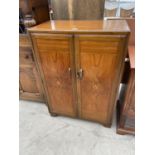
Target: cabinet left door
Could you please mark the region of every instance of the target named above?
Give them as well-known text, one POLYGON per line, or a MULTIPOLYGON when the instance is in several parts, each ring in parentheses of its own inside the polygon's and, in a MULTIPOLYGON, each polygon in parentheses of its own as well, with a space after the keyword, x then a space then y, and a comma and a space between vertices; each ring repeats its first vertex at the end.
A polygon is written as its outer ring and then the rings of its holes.
POLYGON ((68 116, 72 117, 76 117, 76 113, 75 84, 74 60, 73 43, 72 35, 58 34, 35 33, 31 33, 31 36, 34 47, 34 51, 42 77, 45 90, 51 114, 59 114, 68 116))
POLYGON ((33 57, 31 45, 30 46, 29 41, 27 35, 20 35, 19 38, 20 41, 19 46, 19 83, 20 99, 29 100, 35 101, 44 102, 44 97, 41 85, 41 80, 38 73, 33 57))

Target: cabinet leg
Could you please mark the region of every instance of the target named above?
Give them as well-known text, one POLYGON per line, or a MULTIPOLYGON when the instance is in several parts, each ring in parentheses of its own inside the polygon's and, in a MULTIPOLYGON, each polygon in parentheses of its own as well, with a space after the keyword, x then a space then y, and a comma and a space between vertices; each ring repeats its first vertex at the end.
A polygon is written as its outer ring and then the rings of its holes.
POLYGON ((56 113, 51 112, 51 114, 50 112, 51 116, 55 117, 58 116, 56 113))
POLYGON ((116 133, 120 135, 125 135, 128 134, 122 131, 120 130, 122 129, 117 129, 116 133))
POLYGON ((109 128, 111 128, 112 123, 110 122, 105 122, 107 123, 102 123, 103 126, 109 128))

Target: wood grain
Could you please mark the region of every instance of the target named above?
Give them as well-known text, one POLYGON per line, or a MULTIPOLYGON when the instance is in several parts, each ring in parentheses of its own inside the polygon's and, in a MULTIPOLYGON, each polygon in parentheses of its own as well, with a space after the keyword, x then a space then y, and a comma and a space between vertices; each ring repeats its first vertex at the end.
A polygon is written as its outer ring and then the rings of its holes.
POLYGON ((35 73, 33 72, 35 72, 34 67, 28 66, 23 66, 25 67, 20 67, 20 82, 22 86, 22 88, 24 92, 34 93, 38 93, 38 89, 36 84, 36 80, 34 76, 35 73))
POLYGON ((131 19, 126 19, 127 22, 131 31, 129 40, 129 44, 130 46, 134 46, 135 44, 135 18, 129 18, 131 19))
POLYGON ((126 91, 124 92, 125 94, 123 95, 125 95, 123 100, 122 101, 120 108, 120 110, 118 118, 118 124, 117 133, 120 134, 135 134, 135 71, 133 68, 130 72, 129 81, 127 85, 126 91))
POLYGON ((19 46, 22 47, 30 47, 31 49, 31 43, 27 35, 25 34, 20 34, 19 37, 19 46))
POLYGON ((135 46, 129 46, 128 49, 129 57, 130 63, 130 67, 131 69, 135 69, 135 46))
POLYGON ((34 52, 41 75, 48 100, 49 109, 52 114, 57 114, 80 118, 99 122, 108 127, 110 127, 112 122, 112 118, 115 108, 119 86, 122 76, 124 65, 124 60, 127 53, 127 45, 130 31, 127 25, 126 21, 116 21, 118 20, 110 21, 75 21, 53 21, 56 27, 52 27, 53 23, 47 22, 29 29, 30 34, 32 41, 34 52), (80 69, 84 71, 80 78, 80 69))
POLYGON ((131 31, 130 30, 125 20, 104 20, 106 21, 100 20, 85 20, 87 21, 81 20, 68 20, 70 21, 62 20, 56 20, 51 22, 49 21, 33 27, 31 28, 29 28, 29 32, 41 32, 58 33, 63 33, 61 34, 67 33, 68 35, 68 33, 72 34, 81 33, 94 34, 92 33, 99 34, 120 34, 127 34, 131 31))
POLYGON ((44 76, 47 89, 46 89, 49 96, 49 105, 52 113, 56 113, 66 115, 73 117, 75 117, 76 113, 75 105, 76 106, 74 95, 74 91, 73 88, 74 86, 72 82, 73 76, 72 78, 73 73, 73 69, 72 62, 73 61, 72 56, 72 51, 71 46, 72 46, 71 42, 72 37, 68 35, 69 36, 57 35, 56 36, 50 35, 32 35, 34 43, 35 41, 36 46, 35 48, 40 60, 39 62, 42 68, 43 74, 44 76))
POLYGON ((40 83, 37 70, 36 69, 34 64, 32 65, 21 65, 20 68, 19 76, 20 82, 20 99, 29 100, 35 101, 44 102, 44 98, 40 84, 40 83))
POLYGON ((119 21, 120 19, 120 21, 124 20, 122 21, 126 20, 130 29, 130 33, 129 44, 130 46, 134 46, 135 44, 135 18, 129 18, 125 17, 121 18, 110 18, 110 17, 106 19, 110 20, 114 20, 112 21, 116 20, 119 21))
POLYGON ((19 50, 20 50, 19 55, 20 59, 19 60, 20 64, 25 65, 26 64, 30 64, 31 65, 32 64, 33 66, 34 62, 32 54, 32 49, 28 47, 20 47, 19 50))
POLYGON ((130 70, 128 80, 129 78, 127 85, 126 83, 126 87, 125 91, 121 90, 121 94, 124 94, 119 97, 120 99, 120 106, 118 108, 119 111, 118 116, 118 124, 117 133, 120 134, 135 134, 135 59, 134 46, 128 46, 130 47, 128 51, 130 63, 130 70))
POLYGON ((105 126, 109 126, 109 122, 107 121, 110 114, 109 113, 109 106, 114 106, 115 99, 114 98, 111 100, 114 88, 119 86, 119 82, 115 83, 115 80, 118 75, 120 70, 119 67, 120 62, 120 58, 119 56, 122 51, 120 50, 120 46, 123 46, 121 42, 122 42, 122 38, 120 38, 117 36, 111 36, 83 35, 79 35, 75 37, 76 45, 75 47, 76 51, 76 60, 77 69, 78 71, 81 67, 83 70, 83 76, 82 80, 78 80, 77 82, 78 92, 78 96, 79 102, 78 100, 79 108, 79 114, 81 118, 91 120, 97 121, 105 125, 105 126))
POLYGON ((36 101, 43 102, 45 101, 43 92, 42 87, 41 80, 37 70, 36 65, 34 61, 31 44, 27 34, 23 34, 19 36, 19 74, 20 92, 20 99, 36 101))

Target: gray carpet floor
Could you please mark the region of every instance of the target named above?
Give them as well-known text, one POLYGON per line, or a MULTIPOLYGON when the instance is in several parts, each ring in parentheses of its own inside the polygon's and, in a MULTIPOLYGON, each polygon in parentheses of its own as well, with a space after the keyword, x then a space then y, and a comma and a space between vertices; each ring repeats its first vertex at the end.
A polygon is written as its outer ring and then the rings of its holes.
POLYGON ((134 136, 130 135, 120 135, 116 134, 116 120, 114 115, 113 124, 111 128, 106 128, 100 124, 76 119, 73 119, 66 117, 59 116, 55 117, 51 117, 45 104, 25 101, 19 101, 20 119, 20 155, 134 155, 135 149, 135 140, 134 136))

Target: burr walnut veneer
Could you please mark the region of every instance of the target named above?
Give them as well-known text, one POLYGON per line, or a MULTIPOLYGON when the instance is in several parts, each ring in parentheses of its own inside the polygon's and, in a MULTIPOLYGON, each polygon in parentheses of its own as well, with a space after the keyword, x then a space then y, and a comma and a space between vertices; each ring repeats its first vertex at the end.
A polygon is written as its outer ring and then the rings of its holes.
POLYGON ((110 21, 60 21, 58 20, 41 24, 29 29, 29 32, 33 46, 34 55, 43 81, 43 85, 45 90, 50 112, 53 116, 57 114, 99 122, 106 126, 111 126, 112 116, 115 106, 119 86, 122 74, 125 55, 126 55, 128 39, 130 31, 126 22, 127 21, 116 21, 118 20, 110 21))

